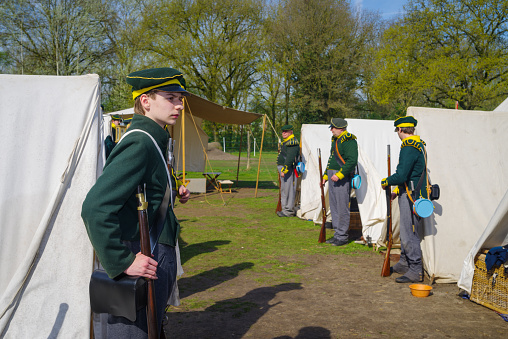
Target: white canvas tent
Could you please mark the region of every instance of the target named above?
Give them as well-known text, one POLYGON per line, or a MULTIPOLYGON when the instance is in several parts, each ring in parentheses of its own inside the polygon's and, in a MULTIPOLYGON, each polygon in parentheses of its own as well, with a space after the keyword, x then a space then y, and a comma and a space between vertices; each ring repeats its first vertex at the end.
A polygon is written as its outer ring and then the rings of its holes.
POLYGON ((427 143, 428 159, 428 169, 432 183, 438 183, 441 189, 441 198, 434 202, 435 210, 433 215, 424 221, 422 248, 425 266, 428 273, 436 278, 438 282, 457 282, 465 259, 474 245, 483 246, 483 241, 480 245, 478 240, 487 227, 496 230, 496 242, 492 242, 489 235, 482 236, 486 244, 501 243, 503 231, 497 231, 499 226, 505 227, 506 200, 500 204, 508 188, 508 177, 505 172, 508 165, 508 135, 506 131, 508 127, 508 114, 503 112, 470 111, 409 107, 407 113, 419 120, 415 131, 427 143))
POLYGON ((494 111, 499 112, 508 112, 508 98, 507 98, 498 106, 494 109, 494 111))
POLYGON ((460 277, 457 285, 471 294, 472 283, 474 272, 475 264, 474 262, 476 254, 483 248, 488 249, 499 246, 504 246, 508 244, 508 190, 490 220, 487 226, 466 257, 464 261, 460 277))
POLYGON ((89 338, 90 316, 88 282, 92 269, 92 249, 80 216, 82 200, 97 178, 97 169, 102 168, 101 140, 100 87, 98 75, 91 75, 72 77, 52 76, 0 75, 0 112, 4 129, 0 135, 0 200, 0 338, 89 338))
MULTIPOLYGON (((385 191, 381 189, 380 181, 388 174, 387 157, 387 145, 390 145, 391 157, 391 173, 394 173, 398 160, 400 145, 400 140, 394 132, 393 121, 383 120, 353 119, 346 119, 348 123, 348 131, 356 135, 359 147, 359 169, 363 184, 359 190, 355 190, 362 222, 364 238, 369 235, 374 243, 383 243, 387 211, 385 191)), ((331 136, 329 125, 303 125, 301 130, 302 158, 306 165, 306 169, 301 182, 301 204, 299 214, 301 218, 311 220, 317 223, 321 223, 321 198, 319 184, 320 180, 317 149, 321 148, 322 166, 324 172, 330 154, 331 136)), ((395 202, 393 208, 394 219, 398 213, 395 202)), ((325 195, 327 196, 328 183, 325 187, 325 195)), ((328 199, 326 198, 327 207, 329 211, 328 199)))

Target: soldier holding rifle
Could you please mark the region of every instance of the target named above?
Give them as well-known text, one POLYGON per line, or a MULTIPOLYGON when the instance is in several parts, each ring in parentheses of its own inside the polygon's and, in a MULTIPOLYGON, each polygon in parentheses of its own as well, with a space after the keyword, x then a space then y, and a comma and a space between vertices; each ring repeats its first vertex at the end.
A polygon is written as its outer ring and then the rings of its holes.
MULTIPOLYGON (((157 322, 157 329, 161 328, 162 321, 169 296, 176 279, 177 266, 175 248, 180 228, 179 223, 170 204, 163 209, 161 228, 151 257, 141 254, 140 249, 136 193, 138 185, 145 185, 149 225, 153 226, 157 211, 162 204, 165 195, 169 196, 170 186, 178 191, 181 204, 188 201, 190 192, 172 176, 168 179, 167 168, 154 142, 156 142, 162 154, 167 155, 169 135, 164 126, 175 124, 183 108, 183 97, 189 94, 185 89, 185 81, 181 72, 171 68, 158 68, 135 72, 127 75, 127 81, 132 87, 133 97, 135 101, 135 113, 129 130, 140 130, 144 133, 130 133, 116 145, 106 163, 103 173, 89 192, 83 204, 82 215, 88 234, 98 258, 109 276, 113 278, 123 275, 140 276, 155 280, 155 291, 157 322)), ((106 331, 109 338, 147 338, 147 320, 145 310, 139 311, 135 322, 109 314, 106 331)))
POLYGON ((348 122, 341 118, 333 118, 329 127, 332 134, 332 140, 329 160, 323 176, 323 183, 328 180, 329 184, 328 188, 330 210, 332 218, 332 225, 335 232, 333 237, 325 242, 335 246, 341 246, 348 243, 348 234, 350 219, 350 200, 351 178, 358 161, 358 145, 355 136, 347 131, 348 122))
POLYGON ((394 174, 382 180, 381 184, 384 189, 390 189, 389 186, 393 185, 397 185, 396 191, 398 195, 400 214, 400 230, 401 254, 399 262, 389 269, 389 270, 403 275, 395 279, 399 283, 420 282, 423 280, 422 252, 420 245, 420 239, 418 235, 418 229, 420 218, 413 213, 413 204, 411 195, 413 191, 418 190, 417 195, 427 198, 427 184, 425 169, 426 169, 425 158, 425 143, 414 133, 417 121, 414 117, 408 116, 399 118, 394 122, 395 130, 402 142, 397 168, 394 174), (419 182, 421 183, 418 189, 419 182))

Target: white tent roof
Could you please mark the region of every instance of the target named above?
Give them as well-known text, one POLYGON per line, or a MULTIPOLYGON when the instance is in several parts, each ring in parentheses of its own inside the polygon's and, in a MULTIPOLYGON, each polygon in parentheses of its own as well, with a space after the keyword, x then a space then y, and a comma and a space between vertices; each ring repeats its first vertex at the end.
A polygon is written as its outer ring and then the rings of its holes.
POLYGON ((494 109, 494 111, 499 112, 508 112, 508 98, 504 100, 499 106, 494 109))
POLYGON ((471 111, 409 107, 407 113, 418 120, 416 132, 427 143, 428 159, 428 169, 432 183, 440 184, 441 198, 434 202, 435 210, 433 216, 425 219, 422 246, 424 261, 428 273, 436 278, 438 282, 458 282, 464 260, 487 226, 508 188, 508 177, 505 172, 508 165, 508 135, 506 131, 508 127, 508 115, 497 112, 471 111))
POLYGON ((0 75, 0 108, 3 130, 0 136, 0 172, 6 175, 0 176, 0 249, 1 274, 0 279, 0 336, 7 338, 87 338, 90 334, 90 314, 88 290, 88 278, 92 271, 93 251, 80 215, 82 201, 97 177, 97 169, 102 167, 101 143, 100 90, 99 76, 95 75, 70 77, 62 76, 44 76, 0 75))
MULTIPOLYGON (((394 132, 393 121, 383 120, 348 119, 348 131, 357 136, 359 148, 359 169, 362 180, 362 187, 355 192, 359 206, 360 216, 362 221, 364 237, 370 236, 373 242, 384 242, 384 227, 386 223, 387 209, 385 191, 382 190, 380 185, 382 178, 386 177, 388 172, 387 159, 387 145, 390 145, 391 157, 391 173, 394 173, 398 160, 400 145, 400 140, 394 132)), ((320 178, 317 149, 321 148, 322 166, 324 172, 330 152, 332 134, 327 125, 307 125, 303 124, 301 132, 302 158, 306 165, 306 171, 302 177, 301 188, 301 203, 299 215, 304 219, 309 219, 321 224, 321 195, 319 185, 320 178)), ((396 204, 392 204, 394 217, 399 212, 395 210, 396 204)), ((325 195, 327 196, 328 183, 325 187, 325 195)), ((326 198, 327 208, 329 209, 328 199, 326 198)))

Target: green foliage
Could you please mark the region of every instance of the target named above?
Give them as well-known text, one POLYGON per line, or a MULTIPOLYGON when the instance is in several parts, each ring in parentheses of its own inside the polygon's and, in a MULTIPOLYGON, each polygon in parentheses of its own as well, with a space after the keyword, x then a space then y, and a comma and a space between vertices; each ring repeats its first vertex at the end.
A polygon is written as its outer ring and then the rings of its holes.
POLYGON ((108 38, 106 27, 108 22, 114 19, 114 14, 105 2, 97 0, 43 0, 37 1, 20 0, 16 1, 3 1, 0 5, 0 30, 4 36, 5 50, 13 64, 13 72, 29 74, 41 74, 68 75, 92 73, 97 70, 97 64, 107 62, 113 53, 111 42, 108 38))
POLYGON ((333 117, 355 117, 354 107, 359 100, 357 91, 361 88, 362 70, 369 57, 368 48, 376 22, 372 15, 369 20, 365 20, 366 16, 362 17, 362 13, 353 13, 348 2, 339 0, 288 0, 281 2, 272 25, 271 32, 273 45, 279 50, 278 61, 286 65, 290 71, 291 85, 293 89, 292 97, 300 123, 325 123, 333 117))
POLYGON ((381 102, 397 101, 405 106, 421 104, 440 107, 453 108, 456 101, 462 109, 482 109, 486 103, 505 96, 508 91, 508 45, 506 40, 508 12, 508 1, 464 0, 411 0, 406 7, 406 16, 386 30, 383 39, 383 46, 377 57, 378 73, 372 89, 374 96, 381 102))
MULTIPOLYGON (((260 57, 261 49, 259 35, 262 27, 263 15, 261 10, 263 6, 263 0, 220 0, 167 0, 159 3, 157 11, 146 11, 144 18, 144 25, 152 37, 150 48, 159 61, 171 65, 184 73, 190 90, 195 93, 209 100, 228 107, 246 109, 246 100, 256 80, 256 67, 260 57)), ((212 130, 216 142, 218 130, 225 127, 220 124, 206 122, 204 128, 212 130)))
MULTIPOLYGON (((4 73, 71 75, 98 73, 101 77, 102 102, 107 112, 128 108, 134 104, 125 77, 129 72, 150 67, 175 67, 185 74, 190 91, 224 106, 267 114, 275 130, 269 129, 265 137, 274 140, 280 126, 289 123, 299 130, 302 123, 327 123, 331 117, 390 119, 404 114, 409 105, 453 108, 457 101, 462 109, 493 109, 508 95, 508 50, 507 35, 508 1, 466 0, 408 0, 404 17, 390 23, 383 23, 377 14, 355 10, 347 0, 160 0, 18 0, 0 2, 0 71, 4 73)), ((234 140, 240 133, 240 127, 204 121, 203 128, 215 141, 234 140)), ((260 119, 249 126, 259 142, 262 128, 260 119)))
POLYGON ((126 83, 125 78, 127 74, 145 68, 154 67, 152 59, 147 51, 148 39, 140 38, 145 36, 142 26, 138 24, 142 19, 141 13, 146 9, 143 5, 150 6, 150 3, 143 0, 115 0, 110 2, 116 16, 115 20, 109 23, 108 30, 108 36, 114 48, 115 54, 113 65, 102 65, 100 72, 102 76, 102 102, 106 112, 116 111, 128 108, 133 106, 133 100, 131 94, 131 87, 126 83))

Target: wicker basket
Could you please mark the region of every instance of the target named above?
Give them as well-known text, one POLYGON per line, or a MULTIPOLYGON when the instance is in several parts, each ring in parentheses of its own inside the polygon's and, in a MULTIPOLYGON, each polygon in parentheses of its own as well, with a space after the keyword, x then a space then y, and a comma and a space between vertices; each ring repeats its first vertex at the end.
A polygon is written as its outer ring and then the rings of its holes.
POLYGON ((362 230, 362 224, 359 212, 350 212, 350 222, 349 229, 352 230, 362 230))
POLYGON ((489 250, 485 250, 478 254, 475 259, 475 268, 471 293, 470 300, 504 314, 508 313, 508 274, 505 273, 504 266, 496 267, 487 272, 485 261, 486 254, 489 250), (494 276, 497 272, 497 275, 494 283, 494 276))

